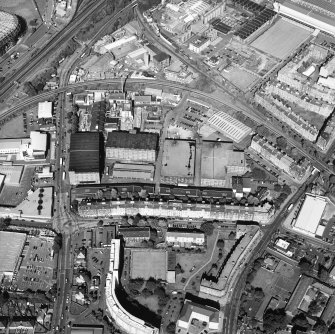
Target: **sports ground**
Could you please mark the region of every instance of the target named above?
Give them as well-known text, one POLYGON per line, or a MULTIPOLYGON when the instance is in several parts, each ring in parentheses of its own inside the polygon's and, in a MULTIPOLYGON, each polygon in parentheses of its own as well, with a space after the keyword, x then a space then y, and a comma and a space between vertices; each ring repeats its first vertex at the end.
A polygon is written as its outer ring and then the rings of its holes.
POLYGON ((268 54, 280 59, 284 59, 286 57, 303 42, 311 35, 312 31, 306 27, 306 28, 291 21, 285 20, 281 18, 272 26, 267 30, 253 42, 250 44, 255 48, 268 54))

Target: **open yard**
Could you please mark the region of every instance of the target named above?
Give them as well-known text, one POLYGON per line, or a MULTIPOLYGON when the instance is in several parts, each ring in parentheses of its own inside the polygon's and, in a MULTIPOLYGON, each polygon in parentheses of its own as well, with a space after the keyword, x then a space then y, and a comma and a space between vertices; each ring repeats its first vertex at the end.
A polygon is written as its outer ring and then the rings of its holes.
POLYGON ((254 316, 261 321, 264 312, 271 299, 272 300, 277 302, 280 307, 284 306, 288 300, 298 281, 300 273, 299 269, 283 261, 280 261, 273 272, 263 268, 259 269, 251 284, 256 288, 262 288, 265 295, 264 299, 261 301, 253 300, 249 300, 244 308, 248 310, 249 316, 254 316))
POLYGON ((237 66, 232 66, 228 68, 230 69, 225 69, 229 72, 223 71, 221 72, 222 76, 229 81, 239 88, 243 91, 245 91, 251 86, 258 80, 258 76, 255 75, 237 66))
POLYGON ((159 250, 155 251, 146 249, 142 250, 133 250, 131 253, 131 278, 135 279, 140 277, 146 280, 152 277, 157 280, 160 279, 165 280, 167 271, 167 254, 165 250, 159 250))
POLYGON ((251 45, 257 49, 275 57, 280 59, 284 59, 286 57, 303 42, 310 36, 312 31, 308 28, 304 28, 293 22, 288 20, 283 19, 279 19, 276 23, 255 40, 251 45))

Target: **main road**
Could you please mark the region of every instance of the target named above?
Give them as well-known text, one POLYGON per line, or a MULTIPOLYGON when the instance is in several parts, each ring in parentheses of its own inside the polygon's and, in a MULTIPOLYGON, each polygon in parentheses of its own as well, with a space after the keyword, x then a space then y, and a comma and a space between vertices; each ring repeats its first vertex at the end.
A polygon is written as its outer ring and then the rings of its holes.
POLYGON ((277 215, 273 223, 265 228, 264 229, 264 235, 262 239, 259 243, 254 250, 253 255, 249 260, 249 264, 243 271, 235 285, 229 304, 225 308, 225 319, 224 334, 233 334, 237 333, 237 319, 239 311, 240 301, 241 296, 243 292, 246 278, 253 263, 257 258, 261 256, 274 234, 279 228, 283 221, 287 213, 288 208, 291 203, 295 203, 302 197, 305 192, 306 186, 314 181, 318 177, 318 173, 314 173, 316 174, 310 176, 298 189, 291 199, 287 204, 283 206, 277 215))
POLYGON ((102 5, 105 0, 96 0, 91 2, 68 24, 66 28, 61 31, 41 50, 36 50, 31 59, 28 64, 24 64, 19 68, 11 75, 5 79, 0 88, 0 98, 14 87, 14 83, 16 82, 21 83, 28 75, 34 71, 37 71, 43 62, 48 56, 59 49, 62 45, 75 36, 78 31, 82 25, 86 24, 89 17, 95 10, 102 6, 102 5))

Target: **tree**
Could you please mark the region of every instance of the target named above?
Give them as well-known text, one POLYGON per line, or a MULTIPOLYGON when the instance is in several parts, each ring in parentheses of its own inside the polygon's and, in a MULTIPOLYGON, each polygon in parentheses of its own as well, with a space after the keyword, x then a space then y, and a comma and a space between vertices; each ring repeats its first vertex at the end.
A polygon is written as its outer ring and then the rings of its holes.
POLYGON ((56 253, 60 252, 59 251, 62 247, 62 236, 61 234, 57 234, 54 239, 53 248, 54 252, 56 253))
POLYGON ((269 309, 266 311, 263 317, 263 324, 264 328, 266 331, 266 333, 274 333, 278 330, 285 329, 288 323, 288 319, 285 311, 282 307, 281 309, 274 309, 276 310, 269 309))
POLYGON ((183 273, 184 273, 184 271, 180 264, 178 262, 175 267, 176 276, 177 275, 183 273))
POLYGON ((283 150, 285 150, 287 146, 287 141, 285 137, 279 136, 281 137, 277 137, 276 139, 276 143, 277 147, 283 150))
POLYGON ((313 269, 313 265, 307 258, 303 257, 302 257, 298 265, 299 266, 301 271, 304 273, 311 273, 313 269))
POLYGON ((256 289, 255 287, 254 296, 256 300, 263 300, 265 296, 264 292, 263 292, 262 288, 258 287, 256 289))
POLYGON ((305 314, 303 313, 298 313, 292 320, 292 324, 296 326, 301 327, 305 329, 309 329, 310 327, 310 325, 307 319, 305 314))
POLYGON ((318 278, 319 276, 320 280, 325 281, 328 279, 329 275, 328 271, 323 265, 319 264, 318 273, 318 278))
POLYGON ((213 234, 214 228, 213 223, 211 222, 206 222, 202 224, 200 229, 205 233, 205 235, 209 236, 213 234))
POLYGON ((224 246, 224 240, 223 239, 219 239, 217 242, 217 247, 219 248, 223 248, 224 246))
POLYGON ((309 303, 308 312, 313 315, 318 313, 322 310, 322 306, 315 300, 312 300, 310 304, 309 303))
POLYGON ((234 240, 236 237, 236 232, 232 231, 231 231, 228 237, 230 240, 234 240))
POLYGON ((29 96, 33 96, 37 95, 37 91, 30 81, 29 82, 25 82, 23 85, 23 92, 29 96))
POLYGON ((166 329, 168 334, 174 334, 176 329, 176 323, 174 322, 170 322, 167 326, 167 328, 166 329))
POLYGON ((325 323, 325 322, 320 319, 318 319, 316 323, 313 328, 313 329, 316 333, 317 334, 327 334, 328 330, 328 327, 325 323))
POLYGON ((252 171, 252 176, 254 179, 263 180, 266 178, 266 174, 264 170, 261 169, 256 167, 252 171))
POLYGON ((281 192, 282 188, 281 185, 277 184, 275 184, 274 187, 274 191, 279 192, 281 192))

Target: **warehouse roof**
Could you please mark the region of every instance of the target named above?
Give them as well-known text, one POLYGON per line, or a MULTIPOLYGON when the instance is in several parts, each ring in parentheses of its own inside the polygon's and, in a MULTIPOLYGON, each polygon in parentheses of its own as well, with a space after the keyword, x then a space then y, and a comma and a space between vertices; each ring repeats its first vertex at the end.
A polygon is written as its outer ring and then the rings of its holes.
POLYGON ((304 201, 293 228, 300 230, 302 233, 306 233, 310 235, 315 235, 319 224, 321 220, 323 213, 328 202, 326 197, 318 196, 307 194, 304 201))
POLYGON ((18 259, 21 254, 24 245, 26 240, 26 234, 22 233, 11 232, 7 232, 1 231, 0 234, 0 275, 5 272, 14 272, 18 259))
POLYGON ((101 137, 99 132, 79 132, 71 135, 70 154, 69 171, 82 172, 100 172, 100 161, 101 157, 100 152, 100 143, 101 137))
POLYGON ((136 133, 134 134, 126 132, 116 131, 108 133, 108 139, 107 137, 106 147, 121 148, 129 149, 148 150, 156 150, 158 142, 158 135, 153 133, 136 133))

